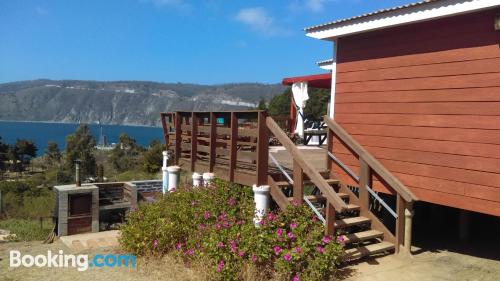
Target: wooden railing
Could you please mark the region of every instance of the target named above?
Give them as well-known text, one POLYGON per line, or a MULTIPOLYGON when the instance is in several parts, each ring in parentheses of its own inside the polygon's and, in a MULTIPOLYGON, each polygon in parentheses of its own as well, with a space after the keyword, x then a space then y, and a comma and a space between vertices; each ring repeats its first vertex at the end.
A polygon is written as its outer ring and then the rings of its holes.
POLYGON ((173 148, 175 163, 179 165, 181 161, 189 163, 189 171, 208 171, 212 172, 219 170, 218 175, 227 180, 245 184, 254 184, 263 185, 267 183, 269 134, 265 124, 266 111, 200 112, 189 112, 179 111, 171 113, 162 113, 161 117, 165 141, 168 148, 173 148))
POLYGON ((267 117, 266 121, 267 127, 270 131, 280 142, 290 154, 293 160, 293 197, 295 202, 299 204, 303 204, 304 190, 304 175, 307 175, 313 184, 317 186, 327 201, 326 208, 326 234, 334 234, 335 216, 335 211, 342 212, 347 209, 347 205, 327 182, 319 172, 309 163, 305 159, 302 153, 279 126, 271 117, 267 117))
POLYGON ((361 215, 366 214, 369 210, 369 203, 370 193, 373 189, 373 176, 377 175, 384 185, 397 195, 396 217, 396 251, 399 251, 399 247, 404 244, 409 249, 411 242, 411 216, 408 222, 408 218, 412 213, 412 206, 413 202, 418 200, 417 196, 402 183, 376 159, 365 149, 337 123, 329 117, 325 115, 324 120, 328 128, 328 153, 333 152, 333 142, 335 137, 358 158, 360 170, 359 176, 353 175, 352 171, 347 171, 344 165, 329 158, 327 163, 329 170, 332 166, 332 162, 340 166, 351 178, 359 184, 359 199, 361 211, 361 215), (407 221, 405 228, 405 219, 407 221))

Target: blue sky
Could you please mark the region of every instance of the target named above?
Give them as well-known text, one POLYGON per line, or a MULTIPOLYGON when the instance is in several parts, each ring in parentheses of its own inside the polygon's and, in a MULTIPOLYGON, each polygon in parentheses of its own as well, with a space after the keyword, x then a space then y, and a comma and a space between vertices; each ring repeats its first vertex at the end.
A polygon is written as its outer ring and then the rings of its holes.
POLYGON ((116 80, 139 80, 212 84, 239 82, 279 83, 283 77, 321 72, 314 62, 331 57, 331 43, 306 37, 302 28, 340 18, 348 17, 375 10, 405 4, 412 0, 293 0, 288 1, 182 0, 65 0, 41 1, 19 0, 0 0, 0 83, 41 78, 61 79, 116 80))

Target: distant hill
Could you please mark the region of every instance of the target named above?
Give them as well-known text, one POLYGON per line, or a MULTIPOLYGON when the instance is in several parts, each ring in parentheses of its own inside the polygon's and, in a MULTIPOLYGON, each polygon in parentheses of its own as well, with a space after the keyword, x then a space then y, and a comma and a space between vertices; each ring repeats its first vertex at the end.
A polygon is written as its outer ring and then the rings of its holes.
POLYGON ((53 80, 42 79, 38 80, 23 81, 0 84, 0 120, 74 122, 113 124, 140 125, 159 125, 159 113, 177 110, 243 110, 255 107, 260 97, 268 100, 273 96, 283 92, 284 86, 277 84, 272 85, 253 83, 249 83, 214 85, 205 85, 174 83, 162 83, 138 81, 112 81, 108 82, 71 80, 53 80))

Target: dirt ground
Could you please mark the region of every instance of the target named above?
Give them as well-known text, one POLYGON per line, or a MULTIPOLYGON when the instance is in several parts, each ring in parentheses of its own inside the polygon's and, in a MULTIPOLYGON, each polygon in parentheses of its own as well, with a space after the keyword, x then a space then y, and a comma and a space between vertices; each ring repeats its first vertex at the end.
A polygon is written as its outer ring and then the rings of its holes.
MULTIPOLYGON (((411 257, 392 255, 366 260, 341 268, 338 277, 348 280, 402 280, 415 281, 438 280, 499 280, 500 274, 500 261, 474 257, 446 251, 439 251, 435 252, 422 252, 411 257)), ((39 268, 35 267, 29 268, 9 268, 9 251, 15 249, 24 254, 46 254, 48 250, 55 252, 62 250, 66 253, 74 252, 59 240, 57 242, 47 245, 40 242, 26 242, 4 243, 0 244, 0 280, 69 280, 73 281, 82 280, 91 280, 95 281, 106 280, 205 280, 202 272, 187 268, 172 259, 167 257, 159 261, 149 262, 141 259, 137 261, 138 269, 132 270, 125 268, 92 268, 81 273, 74 268, 39 268)), ((91 257, 98 253, 104 254, 109 253, 120 253, 117 248, 101 248, 78 252, 87 254, 91 257)))
MULTIPOLYGON (((90 268, 86 271, 81 272, 74 268, 40 268, 36 267, 26 268, 22 267, 14 268, 9 268, 9 250, 18 250, 23 254, 47 254, 47 251, 57 252, 62 249, 66 255, 74 252, 60 241, 51 244, 43 244, 40 242, 26 242, 4 243, 0 243, 0 280, 16 281, 43 280, 66 280, 71 281, 88 280, 97 281, 104 280, 108 281, 117 280, 148 280, 152 281, 157 280, 204 280, 203 276, 199 273, 187 268, 168 257, 158 261, 148 262, 142 259, 137 259, 137 269, 133 270, 128 268, 120 267, 111 268, 107 267, 98 268, 96 267, 90 268)), ((88 254, 92 258, 95 254, 120 253, 118 249, 114 248, 101 248, 78 252, 80 254, 88 254)))

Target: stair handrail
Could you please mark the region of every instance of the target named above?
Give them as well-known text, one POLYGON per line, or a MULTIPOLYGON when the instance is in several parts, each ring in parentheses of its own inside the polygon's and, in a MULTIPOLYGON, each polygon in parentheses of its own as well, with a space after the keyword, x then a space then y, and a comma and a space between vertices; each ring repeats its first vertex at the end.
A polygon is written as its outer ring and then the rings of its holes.
MULTIPOLYGON (((292 178, 277 160, 271 153, 269 153, 269 157, 272 161, 287 179, 287 181, 291 184, 295 183, 294 182, 292 178)), ((324 224, 326 223, 326 219, 323 217, 319 211, 314 205, 307 197, 305 194, 303 197, 304 202, 306 202, 306 203, 315 214, 320 221, 324 224)))
POLYGON ((325 123, 338 139, 352 151, 361 159, 386 183, 399 195, 407 202, 418 201, 418 197, 402 183, 389 171, 370 153, 336 122, 328 116, 324 116, 325 123))
POLYGON ((269 130, 279 141, 291 155, 294 160, 294 162, 298 164, 303 171, 310 179, 320 190, 325 198, 326 198, 328 203, 332 205, 336 211, 341 212, 345 211, 347 209, 347 205, 325 180, 304 158, 301 152, 274 120, 272 117, 266 117, 266 124, 269 130))

